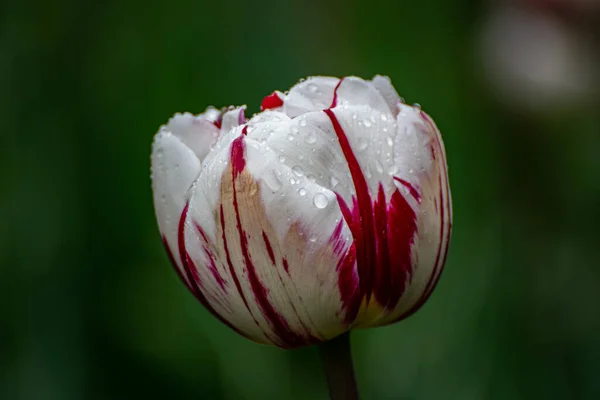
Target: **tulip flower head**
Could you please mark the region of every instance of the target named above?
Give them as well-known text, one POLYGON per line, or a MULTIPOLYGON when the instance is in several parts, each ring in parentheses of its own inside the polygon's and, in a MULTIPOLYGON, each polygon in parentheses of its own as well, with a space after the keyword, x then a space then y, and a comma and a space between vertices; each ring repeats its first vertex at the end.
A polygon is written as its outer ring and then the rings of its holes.
POLYGON ((210 313, 241 334, 257 342, 292 348, 326 341, 355 328, 387 325, 407 317, 423 305, 436 285, 444 265, 450 239, 452 213, 445 152, 441 136, 433 120, 418 107, 404 104, 387 77, 376 76, 371 82, 357 78, 310 77, 283 93, 276 91, 263 100, 260 113, 247 120, 244 106, 219 110, 209 107, 202 115, 176 114, 155 136, 152 155, 152 182, 156 214, 164 245, 181 280, 210 313))

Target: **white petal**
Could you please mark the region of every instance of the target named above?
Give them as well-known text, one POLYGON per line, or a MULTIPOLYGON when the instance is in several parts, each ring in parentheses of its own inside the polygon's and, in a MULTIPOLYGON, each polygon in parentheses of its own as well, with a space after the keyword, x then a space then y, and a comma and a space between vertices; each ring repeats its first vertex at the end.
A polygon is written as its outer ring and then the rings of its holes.
POLYGON ((223 114, 222 123, 222 127, 221 125, 222 132, 227 133, 232 129, 236 127, 245 123, 246 121, 245 115, 246 105, 234 108, 228 111, 223 114))
MULTIPOLYGON (((219 130, 210 119, 205 118, 205 113, 195 116, 187 112, 182 114, 175 114, 164 127, 165 130, 170 131, 173 135, 177 137, 196 154, 197 158, 202 161, 218 138, 219 130)), ((215 110, 211 108, 207 112, 211 118, 215 117, 215 110)))
POLYGON ((289 93, 284 100, 284 111, 288 116, 293 118, 302 114, 313 111, 319 111, 330 107, 334 97, 334 90, 340 79, 329 77, 318 77, 311 77, 299 83, 290 89, 289 93))
POLYGON ((393 114, 396 115, 399 113, 399 106, 402 102, 402 100, 393 86, 389 77, 385 76, 376 75, 371 82, 374 87, 379 91, 381 95, 385 100, 393 114))
POLYGON ((177 235, 180 216, 185 205, 188 190, 200 172, 200 163, 196 154, 176 136, 170 132, 163 129, 155 136, 152 155, 152 184, 156 216, 161 234, 181 273, 182 267, 178 253, 178 246, 177 235))
POLYGON ((382 95, 371 82, 362 80, 361 78, 355 77, 344 77, 335 91, 335 102, 337 106, 358 106, 363 105, 382 113, 391 114, 392 112, 385 99, 382 95))
MULTIPOLYGON (((335 193, 320 185, 300 170, 279 161, 278 155, 269 149, 268 145, 249 142, 247 147, 248 171, 259 183, 261 198, 272 231, 269 236, 275 255, 278 272, 282 284, 281 289, 283 298, 275 300, 276 307, 285 316, 289 316, 290 325, 299 330, 303 325, 313 336, 323 339, 329 339, 345 331, 343 304, 338 286, 340 277, 335 268, 342 256, 348 253, 351 243, 351 234, 341 214, 335 193), (287 266, 283 265, 282 260, 287 260, 287 266)), ((267 271, 264 275, 264 280, 275 293, 279 284, 275 274, 271 274, 267 271)), ((266 264, 267 253, 262 252, 262 256, 266 264)))
MULTIPOLYGON (((410 106, 402 105, 397 119, 399 132, 398 142, 403 144, 396 153, 396 159, 401 171, 398 176, 412 187, 417 189, 421 198, 418 209, 418 237, 413 246, 414 258, 417 262, 410 283, 394 310, 376 324, 390 323, 407 317, 417 310, 428 298, 435 287, 443 269, 450 240, 452 224, 452 210, 450 189, 448 180, 446 156, 441 134, 430 117, 423 112, 410 106)), ((404 186, 405 195, 411 195, 404 186)))

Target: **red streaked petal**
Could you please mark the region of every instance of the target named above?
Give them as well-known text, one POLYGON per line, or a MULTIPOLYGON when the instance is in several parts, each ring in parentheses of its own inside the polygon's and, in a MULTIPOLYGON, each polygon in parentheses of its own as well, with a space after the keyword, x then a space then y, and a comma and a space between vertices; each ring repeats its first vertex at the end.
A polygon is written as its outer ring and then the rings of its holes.
POLYGON ((261 107, 261 111, 277 108, 283 106, 284 103, 283 100, 277 92, 273 92, 262 100, 261 107))

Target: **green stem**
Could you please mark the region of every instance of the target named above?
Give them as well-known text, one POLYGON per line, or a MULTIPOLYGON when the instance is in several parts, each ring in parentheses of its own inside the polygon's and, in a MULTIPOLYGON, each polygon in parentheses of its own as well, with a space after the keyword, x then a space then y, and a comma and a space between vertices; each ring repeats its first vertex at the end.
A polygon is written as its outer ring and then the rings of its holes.
POLYGON ((357 400, 359 399, 353 366, 350 343, 350 336, 348 332, 329 341, 324 342, 318 345, 319 351, 326 375, 331 400, 357 400))

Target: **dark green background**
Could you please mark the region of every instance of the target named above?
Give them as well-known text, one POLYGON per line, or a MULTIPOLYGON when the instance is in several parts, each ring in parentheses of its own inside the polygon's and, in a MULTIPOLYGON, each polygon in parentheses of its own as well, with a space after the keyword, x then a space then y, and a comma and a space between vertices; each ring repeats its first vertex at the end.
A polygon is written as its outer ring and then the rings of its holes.
POLYGON ((572 104, 535 114, 496 100, 480 70, 475 44, 486 6, 474 1, 316 1, 213 2, 178 0, 166 2, 130 1, 2 1, 0 16, 0 399, 46 400, 123 399, 326 399, 326 389, 315 348, 287 351, 247 342, 211 317, 184 288, 169 265, 155 223, 149 180, 149 155, 153 132, 176 111, 202 112, 207 105, 248 104, 250 113, 258 111, 261 98, 275 89, 286 90, 300 78, 315 74, 372 76, 387 73, 407 102, 420 102, 442 130, 447 149, 454 206, 454 234, 445 273, 429 302, 413 318, 389 327, 354 332, 353 341, 358 379, 364 399, 600 399, 600 248, 598 238, 600 211, 599 102, 572 104))

